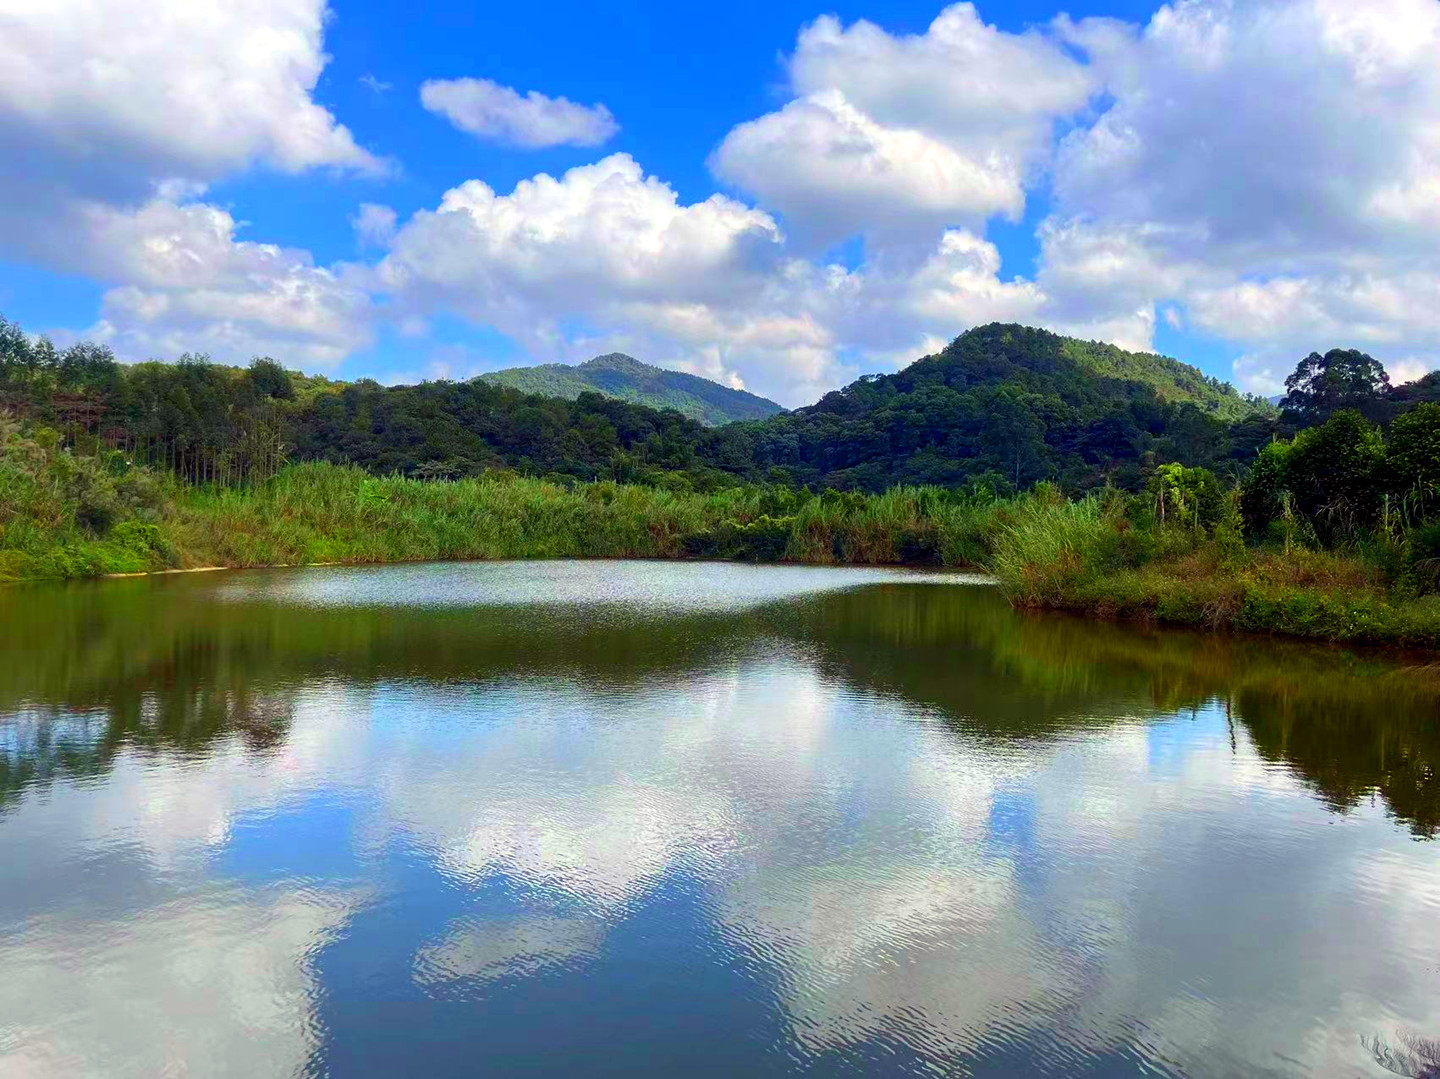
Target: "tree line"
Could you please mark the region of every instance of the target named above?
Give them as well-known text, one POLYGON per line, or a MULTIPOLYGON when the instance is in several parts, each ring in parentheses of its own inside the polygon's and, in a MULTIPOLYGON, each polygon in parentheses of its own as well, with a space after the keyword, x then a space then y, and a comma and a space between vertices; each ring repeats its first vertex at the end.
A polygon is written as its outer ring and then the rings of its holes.
POLYGON ((539 396, 478 380, 386 387, 367 379, 345 384, 296 374, 265 356, 240 369, 186 353, 173 363, 119 364, 105 346, 82 342, 61 350, 0 317, 0 407, 55 426, 74 447, 113 451, 199 483, 242 484, 270 476, 287 461, 323 460, 356 464, 373 472, 446 480, 502 468, 539 476, 659 483, 707 491, 744 482, 876 492, 897 484, 931 484, 1007 495, 1045 479, 1075 493, 1104 486, 1140 492, 1167 461, 1210 470, 1231 487, 1282 451, 1261 451, 1350 409, 1367 424, 1388 424, 1420 402, 1440 399, 1440 375, 1392 389, 1378 363, 1363 353, 1339 350, 1302 359, 1279 410, 1176 362, 1007 324, 980 327, 895 374, 866 376, 812 405, 766 419, 708 428, 679 414, 587 393, 573 400, 539 396))

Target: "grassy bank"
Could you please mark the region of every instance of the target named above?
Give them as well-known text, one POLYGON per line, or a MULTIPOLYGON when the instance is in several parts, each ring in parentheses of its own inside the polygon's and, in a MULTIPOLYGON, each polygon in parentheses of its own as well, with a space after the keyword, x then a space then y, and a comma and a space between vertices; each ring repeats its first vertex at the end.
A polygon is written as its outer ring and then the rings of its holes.
POLYGON ((1032 498, 1016 506, 992 539, 991 568, 1016 606, 1066 610, 1111 618, 1127 618, 1215 630, 1276 633, 1342 642, 1440 648, 1440 599, 1417 570, 1415 553, 1403 542, 1369 541, 1336 551, 1313 550, 1302 546, 1246 545, 1235 530, 1220 527, 1208 533, 1181 526, 1135 525, 1124 498, 1095 496, 1078 501, 1032 498))
POLYGON ((503 472, 451 482, 373 476, 357 468, 324 464, 292 465, 264 484, 246 488, 195 487, 129 465, 119 456, 75 457, 45 428, 25 432, 12 423, 0 431, 0 581, 56 579, 217 565, 240 567, 335 562, 372 563, 415 560, 574 557, 715 558, 816 563, 931 564, 993 571, 1013 604, 1222 630, 1267 632, 1358 643, 1440 648, 1440 598, 1404 542, 1374 542, 1337 551, 1310 550, 1299 544, 1247 546, 1233 522, 1159 521, 1135 511, 1144 496, 1103 495, 1072 502, 1045 485, 1019 498, 996 503, 937 488, 898 487, 879 495, 805 492, 782 487, 741 486, 710 493, 608 482, 564 483, 503 472))
POLYGON ((414 560, 574 557, 693 557, 824 563, 979 565, 988 555, 986 536, 997 509, 936 488, 897 488, 880 495, 803 492, 781 487, 741 486, 710 493, 611 482, 565 483, 501 472, 450 482, 372 476, 358 468, 317 463, 290 466, 265 483, 252 487, 195 487, 127 465, 121 458, 72 456, 44 429, 25 434, 12 424, 0 455, 0 580, 56 579, 215 565, 240 567, 328 562, 374 563, 414 560))

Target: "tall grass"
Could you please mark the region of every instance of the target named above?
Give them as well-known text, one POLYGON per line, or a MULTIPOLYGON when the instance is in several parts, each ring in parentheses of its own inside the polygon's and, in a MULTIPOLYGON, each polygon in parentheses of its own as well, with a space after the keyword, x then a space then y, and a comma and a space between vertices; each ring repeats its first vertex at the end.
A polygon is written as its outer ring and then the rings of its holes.
POLYGON ((146 571, 172 556, 161 526, 168 504, 168 484, 144 469, 132 470, 116 455, 77 457, 60 447, 58 433, 48 429, 26 431, 0 412, 0 580, 94 576, 106 573, 146 571))
POLYGON ((199 489, 178 500, 172 526, 187 561, 239 566, 323 562, 374 562, 424 559, 586 557, 719 557, 745 560, 875 564, 914 562, 977 567, 985 552, 986 508, 954 504, 944 490, 900 487, 881 495, 815 495, 758 487, 741 487, 703 495, 606 481, 568 485, 503 472, 449 483, 374 477, 356 468, 323 463, 289 467, 260 489, 199 489))
POLYGON ((317 463, 288 466, 267 482, 249 488, 189 486, 124 462, 74 456, 46 429, 23 432, 12 422, 0 434, 0 580, 46 579, 215 565, 239 567, 334 562, 573 557, 708 557, 762 561, 897 563, 901 562, 977 566, 986 552, 986 508, 963 505, 939 488, 898 488, 879 496, 809 492, 769 486, 740 486, 709 493, 616 483, 552 481, 502 472, 451 482, 373 476, 356 467, 317 463))
POLYGON ((677 495, 664 490, 603 482, 566 487, 543 480, 507 475, 445 482, 373 477, 355 467, 308 463, 287 469, 257 490, 211 489, 197 491, 178 503, 174 527, 189 558, 234 566, 330 562, 379 562, 430 559, 584 557, 672 557, 681 553, 681 537, 703 527, 709 508, 700 496, 677 495))
POLYGON ((1068 610, 1114 618, 1130 618, 1217 630, 1275 633, 1355 643, 1440 648, 1440 595, 1419 595, 1396 579, 1380 552, 1358 549, 1341 552, 1246 547, 1221 532, 1211 535, 1174 527, 1138 527, 1125 515, 1122 500, 1093 496, 1074 502, 1034 497, 1015 503, 1005 524, 994 532, 988 565, 1016 606, 1068 610))

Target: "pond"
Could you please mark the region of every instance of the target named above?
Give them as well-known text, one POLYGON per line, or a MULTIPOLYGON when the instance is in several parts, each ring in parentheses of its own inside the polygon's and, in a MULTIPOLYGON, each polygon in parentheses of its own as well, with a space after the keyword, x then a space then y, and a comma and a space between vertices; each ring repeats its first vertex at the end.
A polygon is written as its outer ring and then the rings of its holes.
POLYGON ((0 1074, 8 1076, 781 1075, 1382 1076, 1370 1046, 1440 1032, 1439 675, 1401 660, 1262 639, 1230 639, 1018 614, 979 579, 917 571, 642 562, 535 562, 224 572, 0 591, 0 1074))

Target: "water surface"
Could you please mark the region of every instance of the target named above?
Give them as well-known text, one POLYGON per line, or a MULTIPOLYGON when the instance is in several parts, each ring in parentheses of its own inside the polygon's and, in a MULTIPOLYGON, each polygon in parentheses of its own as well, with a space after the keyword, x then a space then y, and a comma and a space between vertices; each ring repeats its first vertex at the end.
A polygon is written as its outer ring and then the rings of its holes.
POLYGON ((0 607, 0 1075, 1004 1075, 1383 1076, 1361 1039, 1440 1033, 1440 800, 1436 675, 1386 659, 1259 639, 1229 640, 1017 614, 974 578, 900 571, 637 562, 542 562, 236 572, 5 590, 0 607))

